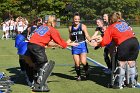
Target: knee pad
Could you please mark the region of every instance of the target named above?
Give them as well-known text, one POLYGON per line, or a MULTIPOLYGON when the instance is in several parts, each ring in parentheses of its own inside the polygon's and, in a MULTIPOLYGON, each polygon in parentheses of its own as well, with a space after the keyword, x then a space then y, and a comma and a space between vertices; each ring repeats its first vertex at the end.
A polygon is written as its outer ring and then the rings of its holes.
POLYGON ((125 69, 121 67, 117 67, 114 72, 114 86, 122 87, 122 86, 124 83, 125 73, 125 69))

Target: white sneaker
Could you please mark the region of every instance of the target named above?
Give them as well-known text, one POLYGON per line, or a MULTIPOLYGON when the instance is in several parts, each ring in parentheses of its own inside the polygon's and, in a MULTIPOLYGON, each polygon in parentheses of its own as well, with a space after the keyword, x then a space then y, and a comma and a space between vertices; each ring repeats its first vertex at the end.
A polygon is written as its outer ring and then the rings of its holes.
POLYGON ((140 88, 140 83, 137 82, 136 87, 139 88, 140 88))

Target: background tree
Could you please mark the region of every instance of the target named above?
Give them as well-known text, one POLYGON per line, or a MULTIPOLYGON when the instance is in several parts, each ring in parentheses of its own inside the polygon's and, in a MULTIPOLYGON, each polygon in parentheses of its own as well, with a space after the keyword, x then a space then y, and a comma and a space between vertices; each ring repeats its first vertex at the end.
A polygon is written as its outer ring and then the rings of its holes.
POLYGON ((62 20, 71 20, 72 16, 73 16, 74 12, 79 12, 82 17, 82 20, 92 20, 99 16, 101 16, 105 13, 109 13, 113 11, 121 11, 123 14, 125 19, 132 19, 139 20, 140 18, 140 0, 1 0, 0 7, 0 21, 2 21, 6 19, 11 17, 15 17, 22 16, 32 20, 35 17, 43 17, 46 15, 54 14, 62 20))

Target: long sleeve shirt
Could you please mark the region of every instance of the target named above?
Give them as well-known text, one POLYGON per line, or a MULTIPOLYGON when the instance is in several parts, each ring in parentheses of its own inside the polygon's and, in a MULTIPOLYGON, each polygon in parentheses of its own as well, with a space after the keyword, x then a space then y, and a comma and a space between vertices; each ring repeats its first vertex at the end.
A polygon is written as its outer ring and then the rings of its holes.
POLYGON ((130 26, 127 26, 129 25, 125 22, 117 22, 113 24, 108 27, 105 32, 103 38, 102 42, 100 44, 101 46, 105 46, 109 44, 112 40, 114 41, 116 45, 119 45, 124 41, 132 37, 134 37, 134 35, 132 29, 131 30, 130 26))

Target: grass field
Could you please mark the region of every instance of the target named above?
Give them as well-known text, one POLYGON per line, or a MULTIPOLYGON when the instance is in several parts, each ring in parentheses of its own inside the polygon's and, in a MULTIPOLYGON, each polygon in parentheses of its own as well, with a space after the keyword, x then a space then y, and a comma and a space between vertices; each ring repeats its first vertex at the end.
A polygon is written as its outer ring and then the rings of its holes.
MULTIPOLYGON (((109 83, 109 76, 106 74, 104 74, 102 68, 100 67, 95 66, 93 63, 89 62, 90 66, 90 75, 89 79, 90 80, 77 82, 75 79, 76 74, 74 68, 74 64, 71 53, 70 51, 66 49, 61 49, 58 48, 54 49, 46 49, 46 54, 47 52, 48 59, 54 60, 56 63, 55 67, 54 67, 52 75, 48 78, 48 85, 51 90, 49 93, 140 93, 140 88, 125 88, 121 90, 115 89, 107 88, 107 84, 109 83)), ((14 46, 14 40, 8 39, 10 40, 0 40, 0 71, 5 73, 10 76, 15 83, 11 88, 12 89, 12 93, 33 93, 29 87, 27 85, 25 81, 24 75, 20 74, 19 67, 18 59, 18 55, 16 53, 17 51, 15 47, 14 46)), ((94 49, 90 46, 88 46, 89 50, 88 57, 89 57, 104 65, 105 65, 105 63, 103 59, 103 48, 98 50, 92 50, 94 49)), ((66 40, 67 40, 68 36, 68 31, 66 28, 62 28, 57 30, 61 31, 60 32, 62 37, 66 40)), ((133 28, 136 35, 139 41, 140 41, 140 30, 139 32, 140 27, 137 27, 133 28)), ((94 28, 88 28, 88 32, 92 35, 94 31, 94 28)), ((138 63, 138 68, 140 68, 140 56, 139 56, 137 61, 138 63)), ((138 80, 140 83, 140 78, 138 80)), ((139 74, 140 76, 140 72, 139 70, 139 74)), ((2 34, 1 31, 0 34, 2 34)))

